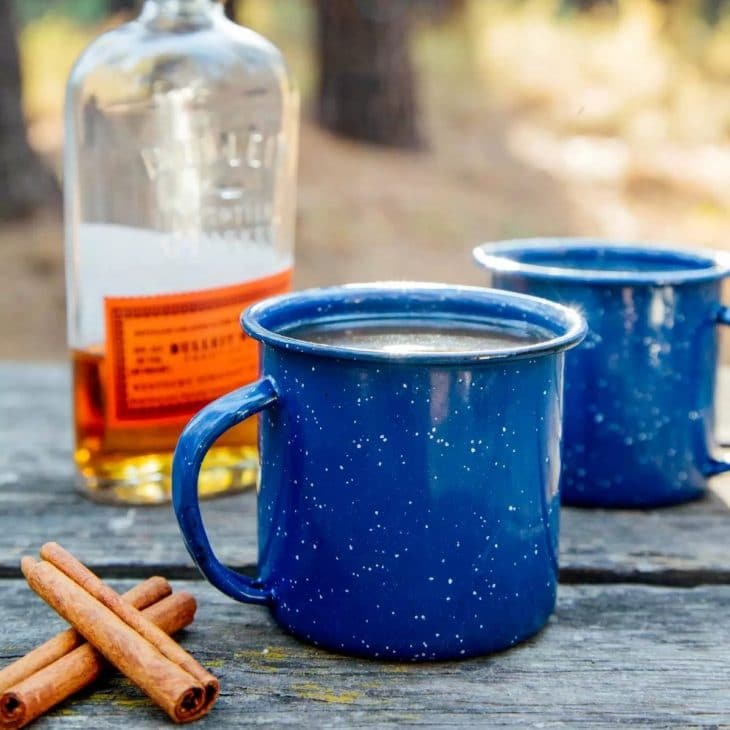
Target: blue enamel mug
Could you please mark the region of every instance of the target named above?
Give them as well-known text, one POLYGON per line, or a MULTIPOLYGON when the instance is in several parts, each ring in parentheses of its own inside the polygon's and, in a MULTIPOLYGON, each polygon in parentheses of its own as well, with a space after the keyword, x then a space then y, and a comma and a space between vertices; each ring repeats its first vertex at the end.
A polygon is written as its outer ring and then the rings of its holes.
POLYGON ((516 294, 473 288, 399 283, 349 286, 305 291, 263 301, 250 308, 241 319, 246 332, 260 342, 260 380, 212 402, 192 419, 180 437, 173 463, 173 505, 188 550, 207 580, 238 601, 267 605, 278 625, 301 639, 336 652, 393 660, 437 660, 484 654, 519 642, 543 627, 554 607, 558 574, 559 475, 564 351, 581 340, 586 327, 581 315, 557 304, 516 294), (259 412, 260 486, 258 493, 258 577, 248 578, 221 564, 212 551, 201 520, 197 491, 198 472, 206 451, 225 430, 259 412), (515 334, 516 341, 502 349, 449 352, 376 351, 296 339, 301 326, 398 322, 495 326, 515 334), (521 344, 518 336, 525 331, 540 332, 537 341, 521 344))
POLYGON ((492 273, 493 286, 546 298, 578 308, 588 320, 589 333, 584 342, 568 358, 566 369, 562 497, 565 503, 590 506, 619 507, 649 507, 680 503, 703 495, 709 477, 730 470, 730 463, 715 457, 717 447, 714 431, 714 396, 718 350, 717 324, 730 324, 730 312, 721 303, 721 282, 730 272, 730 258, 719 252, 681 250, 652 245, 610 243, 592 239, 529 239, 482 245, 474 250, 475 259, 492 273))

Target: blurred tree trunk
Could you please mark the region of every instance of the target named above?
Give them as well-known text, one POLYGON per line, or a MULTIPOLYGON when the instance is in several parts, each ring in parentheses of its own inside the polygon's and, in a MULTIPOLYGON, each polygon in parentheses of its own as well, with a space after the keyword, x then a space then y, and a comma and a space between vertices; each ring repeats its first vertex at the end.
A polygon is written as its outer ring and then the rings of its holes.
POLYGON ((413 11, 422 17, 433 23, 444 23, 465 11, 466 0, 421 0, 413 5, 413 11))
POLYGON ((30 146, 27 140, 21 101, 21 84, 18 48, 15 35, 16 27, 13 3, 3 0, 0 4, 0 220, 29 215, 33 210, 50 201, 59 202, 59 189, 56 180, 30 146))
POLYGON ((726 9, 727 4, 726 0, 704 0, 703 5, 703 14, 705 22, 713 26, 719 23, 723 13, 726 9))
POLYGON ((123 12, 130 13, 134 12, 137 7, 137 0, 108 0, 108 7, 110 15, 123 12))
POLYGON ((563 11, 575 10, 580 11, 589 11, 600 6, 612 6, 617 7, 618 0, 562 0, 561 9, 563 11))
POLYGON ((415 148, 421 146, 422 138, 419 132, 415 77, 409 52, 408 36, 409 24, 408 3, 403 0, 317 0, 318 22, 318 49, 320 74, 318 108, 318 117, 321 124, 332 132, 357 140, 404 148, 415 148))

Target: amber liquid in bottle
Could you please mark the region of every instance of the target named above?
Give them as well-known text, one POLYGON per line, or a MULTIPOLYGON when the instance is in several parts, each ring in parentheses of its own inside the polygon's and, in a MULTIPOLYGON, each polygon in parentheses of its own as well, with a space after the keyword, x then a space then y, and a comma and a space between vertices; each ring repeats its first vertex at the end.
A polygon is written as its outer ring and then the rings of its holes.
MULTIPOLYGON (((98 501, 135 504, 169 502, 172 453, 185 422, 162 426, 119 428, 106 426, 106 388, 107 378, 103 348, 99 346, 83 350, 72 350, 75 444, 74 457, 87 494, 98 501)), ((200 471, 199 494, 203 497, 243 490, 255 485, 258 471, 256 419, 250 418, 225 433, 209 452, 200 471)))

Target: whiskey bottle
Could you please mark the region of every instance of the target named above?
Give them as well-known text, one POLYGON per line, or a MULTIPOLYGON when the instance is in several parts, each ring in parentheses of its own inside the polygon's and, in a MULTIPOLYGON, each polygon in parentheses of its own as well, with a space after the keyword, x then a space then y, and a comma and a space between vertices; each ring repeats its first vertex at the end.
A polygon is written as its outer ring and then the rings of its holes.
MULTIPOLYGON (((205 403, 256 378, 258 364, 256 344, 241 334, 237 317, 249 303, 289 289, 292 266, 298 120, 298 98, 279 51, 261 36, 228 20, 215 0, 145 0, 138 18, 97 38, 83 53, 72 71, 67 90, 64 173, 67 271, 68 341, 72 359, 76 465, 82 492, 104 502, 151 503, 169 501, 171 456, 182 426, 205 403)), ((230 431, 211 451, 201 472, 200 496, 226 493, 255 485, 257 466, 255 422, 249 421, 230 431)))

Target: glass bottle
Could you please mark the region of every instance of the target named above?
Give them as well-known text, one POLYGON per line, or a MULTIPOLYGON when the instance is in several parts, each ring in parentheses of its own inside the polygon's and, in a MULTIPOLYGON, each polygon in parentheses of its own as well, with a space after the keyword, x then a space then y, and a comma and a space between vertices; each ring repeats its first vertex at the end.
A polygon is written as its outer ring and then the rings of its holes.
MULTIPOLYGON (((261 36, 226 19, 219 3, 212 0, 145 0, 137 19, 99 37, 84 52, 71 72, 66 98, 65 196, 68 339, 72 359, 76 462, 81 489, 94 499, 111 502, 150 503, 169 501, 171 456, 181 427, 206 402, 257 377, 256 344, 241 334, 237 314, 253 301, 289 289, 292 266, 298 120, 298 98, 279 51, 261 36)), ((211 452, 201 473, 201 496, 231 492, 256 484, 257 464, 255 423, 246 422, 228 433, 211 452)))

